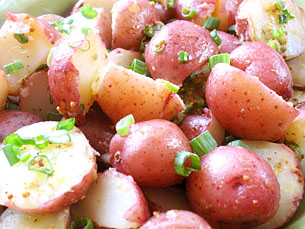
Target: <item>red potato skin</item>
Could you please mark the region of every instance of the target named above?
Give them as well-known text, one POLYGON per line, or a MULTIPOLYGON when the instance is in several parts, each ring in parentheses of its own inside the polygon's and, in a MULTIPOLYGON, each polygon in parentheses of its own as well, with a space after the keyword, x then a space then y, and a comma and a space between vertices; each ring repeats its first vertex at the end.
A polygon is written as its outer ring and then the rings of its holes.
POLYGON ((111 47, 112 37, 111 20, 111 19, 107 12, 102 8, 101 7, 100 17, 97 26, 96 26, 99 31, 99 34, 103 41, 105 42, 106 48, 110 49, 111 47))
POLYGON ((217 31, 218 36, 219 36, 222 41, 221 45, 219 47, 219 53, 230 53, 235 49, 241 45, 241 43, 237 37, 228 33, 221 31, 217 31))
POLYGON ((285 61, 279 53, 272 48, 266 44, 262 42, 249 42, 242 45, 235 49, 231 52, 230 57, 231 65, 240 69, 253 76, 257 76, 266 86, 273 90, 279 95, 286 99, 291 97, 293 93, 292 83, 293 81, 291 73, 288 66, 285 61))
POLYGON ((0 139, 0 143, 2 143, 5 138, 9 135, 13 133, 20 128, 24 126, 32 124, 37 122, 41 122, 42 120, 39 116, 26 112, 12 110, 8 110, 0 113, 0 135, 1 133, 0 139))
POLYGON ((140 229, 166 229, 170 228, 181 229, 212 229, 210 225, 201 217, 194 213, 190 211, 180 210, 171 210, 164 213, 158 214, 155 216, 150 218, 145 224, 140 227, 140 229))
POLYGON ((137 123, 131 126, 128 134, 122 137, 117 134, 111 140, 109 148, 110 157, 112 166, 119 171, 132 176, 138 184, 142 186, 161 187, 167 187, 182 182, 183 178, 175 172, 174 164, 174 160, 177 153, 184 150, 191 152, 191 148, 186 137, 180 129, 173 123, 165 120, 156 119, 153 120, 137 123))
POLYGON ((200 68, 208 61, 209 57, 216 53, 217 49, 217 45, 211 37, 209 31, 191 22, 179 20, 166 25, 153 37, 146 47, 145 54, 145 58, 147 66, 151 74, 153 79, 160 78, 171 82, 178 85, 182 83, 191 73, 200 68), (180 63, 178 59, 178 53, 181 51, 187 52, 191 57, 187 63, 180 63), (164 50, 160 54, 156 53, 156 46, 163 40, 166 42, 164 50))
POLYGON ((236 68, 226 64, 217 64, 212 70, 207 82, 205 92, 207 104, 217 119, 227 131, 238 137, 251 140, 259 140, 274 141, 279 139, 290 124, 297 116, 299 112, 287 103, 273 91, 268 88, 257 79, 236 68))
POLYGON ((280 187, 276 177, 268 163, 254 153, 242 147, 223 146, 215 149, 213 151, 201 158, 201 171, 192 173, 187 180, 187 195, 191 206, 194 211, 205 218, 214 228, 251 228, 265 222, 275 214, 279 206, 280 194, 280 187))

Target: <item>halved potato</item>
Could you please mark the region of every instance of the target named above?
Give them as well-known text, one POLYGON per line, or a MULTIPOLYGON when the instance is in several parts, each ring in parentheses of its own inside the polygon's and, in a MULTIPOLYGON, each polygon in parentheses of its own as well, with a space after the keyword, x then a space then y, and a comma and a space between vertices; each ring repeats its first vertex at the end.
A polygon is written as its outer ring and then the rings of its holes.
POLYGON ((3 213, 0 218, 0 228, 3 229, 21 229, 19 228, 28 229, 32 228, 55 229, 66 229, 70 228, 70 211, 68 207, 58 212, 49 214, 31 214, 15 210, 8 208, 3 213))
POLYGON ((83 200, 71 207, 72 215, 75 217, 86 216, 92 219, 92 221, 100 227, 115 228, 137 228, 145 222, 150 216, 147 203, 142 192, 131 176, 128 176, 116 171, 115 169, 109 169, 103 173, 99 173, 97 179, 93 184, 83 200))
POLYGON ((0 68, 0 112, 4 109, 6 102, 8 94, 8 81, 5 73, 0 68))
POLYGON ((275 215, 269 220, 265 223, 257 227, 259 229, 272 229, 279 228, 285 224, 294 214, 298 207, 303 195, 304 189, 304 178, 300 162, 296 154, 284 144, 279 144, 261 141, 255 141, 243 140, 243 142, 252 148, 254 152, 265 159, 269 163, 273 170, 275 174, 280 185, 280 200, 279 207, 275 215))
POLYGON ((24 78, 34 72, 40 65, 45 64, 50 49, 55 45, 56 41, 60 38, 60 34, 56 31, 54 27, 43 21, 35 18, 27 14, 13 14, 8 12, 6 20, 0 31, 0 47, 7 47, 2 49, 0 56, 0 67, 2 70, 5 65, 10 64, 16 61, 21 61, 23 68, 10 74, 7 74, 9 87, 9 94, 18 95, 18 91, 22 84, 24 78), (22 43, 15 38, 14 37, 15 34, 21 34, 25 36, 27 40, 21 41, 25 43, 22 43))
POLYGON ((106 115, 116 122, 127 115, 132 113, 136 120, 137 121, 142 121, 160 118, 170 120, 178 113, 184 110, 184 105, 180 97, 170 90, 160 82, 152 80, 152 79, 134 72, 133 71, 117 65, 113 63, 109 63, 105 69, 101 78, 101 82, 97 84, 96 95, 96 99, 99 104, 106 115))
POLYGON ((144 58, 143 58, 141 53, 137 51, 130 50, 126 50, 121 48, 119 48, 112 50, 109 54, 108 62, 112 62, 120 66, 122 66, 128 69, 130 68, 130 65, 135 58, 140 60, 144 62, 144 58))
MULTIPOLYGON (((37 155, 45 155, 49 161, 47 168, 53 167, 53 174, 49 175, 45 173, 29 169, 31 158, 25 162, 19 161, 11 167, 2 149, 0 151, 0 204, 16 210, 19 210, 30 213, 50 213, 59 211, 72 204, 80 200, 87 191, 96 177, 96 171, 95 152, 88 142, 88 141, 78 128, 74 127, 69 133, 71 141, 63 144, 49 144, 44 149, 39 149, 32 145, 23 145, 20 149, 25 153, 29 153, 32 158, 37 155)), ((15 132, 23 138, 30 137, 34 137, 51 133, 55 134, 57 122, 39 122, 22 128, 15 132)), ((47 162, 42 161, 42 165, 47 162)))

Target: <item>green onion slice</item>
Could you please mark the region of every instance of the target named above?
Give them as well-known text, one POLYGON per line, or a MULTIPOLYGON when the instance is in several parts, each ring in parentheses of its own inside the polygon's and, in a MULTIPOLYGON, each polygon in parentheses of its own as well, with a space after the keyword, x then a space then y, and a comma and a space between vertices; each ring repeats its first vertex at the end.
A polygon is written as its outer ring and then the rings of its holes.
POLYGON ((284 11, 283 9, 283 13, 288 16, 289 19, 292 19, 296 17, 290 13, 288 9, 285 9, 284 11))
POLYGON ((282 27, 279 29, 278 29, 275 27, 273 27, 272 30, 272 37, 276 39, 285 35, 284 29, 282 27))
POLYGON ((187 63, 189 60, 189 54, 187 52, 181 51, 178 53, 178 61, 181 63, 187 63))
POLYGON ((190 8, 186 6, 184 7, 183 8, 181 13, 184 18, 186 18, 190 19, 194 17, 195 15, 196 17, 197 12, 193 9, 190 8))
POLYGON ((75 118, 71 118, 63 121, 58 122, 57 127, 56 125, 56 130, 66 130, 68 131, 72 130, 75 124, 75 118))
POLYGON ((279 1, 275 2, 275 7, 279 10, 283 10, 285 7, 285 5, 283 1, 279 1))
POLYGON ((9 144, 5 144, 7 145, 2 146, 2 149, 10 165, 11 166, 12 166, 17 163, 19 162, 19 160, 16 154, 13 149, 13 146, 9 144))
POLYGON ((185 151, 181 151, 179 152, 178 152, 175 158, 175 170, 177 174, 184 176, 189 176, 192 171, 200 171, 201 169, 201 164, 200 157, 196 154, 189 152, 185 151), (191 167, 186 167, 184 164, 185 162, 188 158, 191 158, 191 167))
POLYGON ((134 72, 144 75, 147 71, 147 67, 145 63, 146 62, 144 62, 140 60, 135 58, 130 65, 130 70, 131 68, 134 72))
POLYGON ((279 48, 276 41, 274 40, 269 40, 267 44, 278 52, 279 52, 279 48))
POLYGON ((279 17, 279 24, 284 24, 288 22, 288 18, 286 14, 280 14, 279 17))
POLYGON ((161 83, 170 90, 175 93, 179 93, 178 92, 180 88, 180 87, 166 80, 161 79, 157 79, 156 81, 161 83))
POLYGON ((88 4, 89 5, 85 5, 85 6, 80 8, 80 10, 83 16, 88 19, 92 19, 96 17, 98 14, 98 12, 94 9, 88 4))
POLYGON ((28 164, 28 169, 44 173, 48 175, 48 176, 52 176, 54 172, 52 165, 50 161, 46 155, 38 155, 34 157, 33 158, 28 164))
POLYGON ((208 17, 205 22, 204 24, 204 28, 205 28, 211 31, 215 29, 217 30, 218 29, 221 22, 221 20, 217 18, 213 17, 208 17))
POLYGON ((57 47, 52 47, 49 52, 47 59, 47 66, 49 67, 53 56, 54 52, 56 48, 57 47))
POLYGON ((88 35, 93 31, 93 29, 88 27, 85 27, 81 28, 81 33, 87 36, 88 35))
POLYGON ((214 30, 210 32, 210 34, 213 39, 218 46, 221 45, 222 41, 220 37, 218 36, 217 31, 215 28, 214 30))
POLYGON ((166 44, 165 40, 162 40, 161 42, 155 45, 156 48, 155 53, 160 54, 162 53, 165 48, 166 44))
POLYGON ((132 114, 130 114, 128 115, 123 118, 118 122, 117 122, 116 126, 116 130, 119 135, 122 136, 123 136, 129 133, 129 127, 136 122, 135 121, 135 120, 132 114))
POLYGON ((223 54, 214 55, 209 58, 209 66, 211 71, 212 69, 215 65, 219 63, 223 63, 230 64, 230 55, 227 53, 221 53, 223 54))
POLYGON ((39 149, 43 149, 48 146, 48 142, 44 135, 39 135, 41 136, 34 137, 35 144, 34 145, 39 149))
POLYGON ((13 35, 14 37, 19 43, 24 44, 28 42, 28 38, 23 34, 18 34, 16 33, 13 35))
POLYGON ((217 143, 213 137, 208 130, 205 132, 193 139, 189 142, 192 147, 194 150, 200 157, 208 153, 217 147, 217 143))
POLYGON ((144 28, 144 32, 147 37, 152 38, 154 35, 154 27, 150 25, 148 25, 148 26, 144 28))
POLYGON ((7 136, 4 140, 4 144, 9 144, 13 146, 21 147, 24 144, 21 138, 17 133, 13 133, 13 134, 7 136))
POLYGON ((236 25, 235 24, 229 27, 227 32, 230 34, 235 35, 233 36, 237 36, 236 31, 236 25))
POLYGON ((3 70, 4 70, 6 74, 11 74, 15 72, 24 68, 24 67, 21 61, 17 61, 13 62, 9 64, 3 66, 3 70))
POLYGON ((249 146, 245 144, 240 140, 235 140, 227 144, 229 146, 239 146, 247 149, 251 151, 253 151, 253 149, 249 146))
POLYGON ((62 144, 66 143, 71 141, 71 138, 68 131, 64 129, 60 130, 59 130, 52 132, 51 132, 45 135, 45 137, 49 143, 62 144))
POLYGON ((93 223, 92 223, 91 219, 85 216, 78 218, 71 222, 70 229, 94 229, 93 223))
POLYGON ((167 4, 167 9, 174 9, 175 8, 176 0, 169 0, 167 4))

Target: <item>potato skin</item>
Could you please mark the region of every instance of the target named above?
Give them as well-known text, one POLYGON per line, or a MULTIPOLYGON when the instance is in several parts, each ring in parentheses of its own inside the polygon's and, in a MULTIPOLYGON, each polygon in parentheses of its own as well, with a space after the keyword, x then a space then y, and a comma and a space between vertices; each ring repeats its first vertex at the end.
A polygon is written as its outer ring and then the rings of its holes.
POLYGON ((194 211, 205 218, 214 228, 248 228, 262 224, 272 217, 278 209, 280 197, 280 189, 279 184, 269 164, 254 153, 245 148, 232 146, 223 146, 215 149, 211 152, 201 158, 201 171, 193 173, 187 178, 187 195, 191 206, 194 211))
POLYGON ((200 68, 208 61, 209 57, 216 53, 217 49, 217 45, 211 37, 209 31, 200 26, 188 21, 177 20, 164 26, 151 40, 146 47, 145 54, 145 58, 147 66, 151 74, 153 79, 160 78, 171 82, 178 85, 184 81, 191 73, 200 68), (189 54, 189 61, 186 63, 179 63, 178 54, 181 50, 189 54), (156 53, 156 45, 160 44, 161 41, 165 41, 165 48, 160 54, 156 53), (165 66, 164 63, 168 63, 165 66))
POLYGON ((219 53, 230 53, 235 49, 241 45, 241 43, 237 37, 228 33, 221 31, 217 31, 218 36, 219 36, 222 41, 221 45, 219 45, 219 53))
POLYGON ((212 112, 223 127, 235 136, 251 140, 261 140, 274 141, 279 139, 283 134, 286 129, 298 114, 298 111, 292 107, 273 91, 268 88, 257 79, 236 68, 226 64, 217 64, 213 69, 208 79, 205 91, 206 99, 208 105, 212 112))
POLYGON ((183 177, 177 174, 174 167, 174 160, 177 153, 184 150, 191 152, 191 148, 186 137, 180 129, 173 123, 165 120, 156 119, 153 120, 137 123, 131 126, 128 134, 122 137, 117 134, 113 137, 110 143, 109 150, 112 166, 119 171, 132 176, 139 185, 155 187, 164 187, 173 185, 182 181, 183 177))
POLYGON ((253 76, 257 76, 266 86, 273 90, 284 98, 289 98, 293 95, 292 82, 292 76, 287 64, 279 53, 272 48, 266 44, 262 42, 249 42, 242 45, 235 49, 230 53, 230 57, 231 65, 240 69, 253 76))
POLYGON ((212 229, 210 225, 201 217, 194 213, 190 211, 180 210, 171 210, 164 213, 158 214, 155 216, 149 219, 145 224, 140 227, 140 229, 166 229, 170 228, 181 229, 212 229))

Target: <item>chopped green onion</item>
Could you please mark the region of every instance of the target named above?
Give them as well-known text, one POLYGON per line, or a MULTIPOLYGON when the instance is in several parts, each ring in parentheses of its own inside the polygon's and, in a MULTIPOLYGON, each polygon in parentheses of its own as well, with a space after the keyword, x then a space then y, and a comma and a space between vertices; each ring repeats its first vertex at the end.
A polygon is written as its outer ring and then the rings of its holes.
POLYGON ((29 157, 33 156, 29 153, 22 153, 19 157, 20 161, 25 162, 29 159, 31 158, 29 157))
POLYGON ((190 19, 194 17, 197 13, 194 9, 188 8, 190 7, 185 6, 184 8, 183 6, 182 13, 181 11, 183 17, 186 18, 190 19))
POLYGON ((7 136, 4 140, 4 144, 9 144, 13 146, 21 147, 24 144, 21 138, 17 133, 13 133, 13 134, 7 136))
POLYGON ((284 30, 283 28, 278 29, 275 27, 273 27, 272 30, 272 34, 273 38, 277 38, 276 39, 285 35, 284 30))
POLYGON ((6 74, 11 74, 15 72, 24 68, 24 67, 21 61, 17 61, 13 62, 9 64, 3 66, 3 70, 4 70, 6 74))
POLYGON ((73 19, 69 19, 66 23, 66 24, 71 25, 72 24, 74 20, 73 19))
POLYGON ((277 43, 276 45, 276 41, 272 40, 269 40, 267 44, 278 52, 279 52, 279 49, 277 43))
POLYGON ((75 118, 71 118, 63 121, 58 122, 57 127, 56 125, 56 130, 66 130, 68 131, 72 130, 75 124, 75 118))
POLYGON ((62 144, 66 143, 71 141, 71 138, 68 131, 63 129, 62 130, 58 130, 53 132, 51 132, 45 135, 45 137, 49 143, 62 144))
POLYGON ((286 14, 280 14, 279 17, 279 24, 284 24, 288 22, 288 18, 286 14))
POLYGON ((159 82, 163 84, 164 84, 164 86, 168 88, 170 90, 175 93, 179 93, 178 92, 180 88, 180 87, 166 80, 161 79, 157 79, 157 82, 159 82))
POLYGON ((144 62, 140 60, 135 58, 130 65, 130 70, 131 68, 134 72, 144 75, 147 71, 147 67, 145 63, 146 62, 144 62))
POLYGON ((16 40, 20 43, 23 44, 28 42, 28 38, 23 34, 18 34, 16 33, 13 35, 16 40))
POLYGON ((46 120, 49 121, 51 120, 58 121, 62 118, 62 115, 60 113, 56 112, 50 112, 50 111, 46 113, 46 120))
POLYGON ((116 126, 116 130, 119 135, 122 136, 123 136, 129 133, 129 127, 136 122, 135 121, 135 120, 132 114, 128 115, 123 118, 118 122, 117 122, 116 126))
POLYGON ((91 219, 85 216, 78 218, 71 222, 70 229, 94 229, 94 227, 92 223, 91 219))
POLYGON ((189 176, 192 171, 200 171, 201 169, 201 164, 200 157, 197 155, 193 153, 185 151, 181 151, 179 152, 178 152, 175 158, 175 170, 177 174, 184 176, 189 176), (184 165, 185 161, 189 158, 191 158, 191 162, 192 166, 191 167, 187 167, 184 165))
POLYGON ((235 140, 233 141, 228 143, 227 145, 230 146, 239 146, 247 149, 251 151, 253 151, 253 149, 249 146, 245 144, 240 140, 235 140))
POLYGON ((189 54, 187 52, 181 51, 178 53, 178 61, 181 63, 187 63, 189 60, 189 54))
POLYGON ((54 47, 50 49, 47 59, 47 65, 49 68, 50 64, 50 63, 52 59, 54 52, 56 48, 57 47, 54 47))
POLYGON ((81 48, 78 47, 70 44, 68 45, 72 48, 75 48, 81 51, 85 52, 89 50, 91 46, 90 41, 87 39, 84 40, 87 41, 88 45, 88 48, 85 49, 81 48))
POLYGON ((28 164, 28 169, 44 173, 48 175, 48 176, 52 176, 54 172, 52 165, 50 161, 47 156, 43 155, 36 155, 28 164))
POLYGON ((214 30, 210 32, 210 34, 213 39, 218 46, 221 45, 222 41, 220 37, 218 36, 217 31, 215 28, 214 30))
POLYGON ((235 35, 233 36, 237 36, 236 31, 236 25, 235 24, 229 27, 227 32, 230 34, 235 35))
POLYGON ((98 14, 98 12, 94 9, 88 4, 89 5, 85 5, 85 6, 80 8, 80 10, 83 16, 88 19, 92 19, 96 17, 98 14))
POLYGON ((85 27, 81 28, 81 33, 87 36, 88 35, 93 31, 93 29, 88 27, 85 27))
POLYGON ((204 24, 204 28, 205 28, 211 31, 215 29, 217 30, 218 29, 221 22, 221 20, 217 18, 213 17, 208 17, 205 22, 204 24))
POLYGON ((275 7, 279 10, 283 10, 285 7, 285 5, 283 1, 279 1, 275 2, 275 7))
POLYGON ((46 138, 44 137, 46 136, 41 135, 33 138, 35 142, 34 144, 38 149, 42 149, 48 146, 48 142, 46 138))
POLYGON ((216 64, 221 63, 225 63, 230 65, 230 55, 227 53, 221 53, 223 54, 214 55, 209 58, 209 66, 211 71, 212 69, 216 64))
POLYGON ((176 0, 169 0, 167 4, 167 9, 174 9, 175 8, 176 0))
POLYGON ((192 147, 196 153, 200 156, 202 156, 208 153, 217 147, 217 144, 215 140, 208 130, 203 133, 195 138, 194 138, 189 142, 192 147))
POLYGON ((159 54, 162 53, 165 48, 166 44, 165 40, 162 40, 161 42, 155 45, 156 48, 155 53, 159 54))
POLYGON ((144 36, 141 41, 139 49, 140 52, 144 53, 145 51, 146 44, 148 44, 149 40, 145 37, 147 36, 144 36))
POLYGON ((304 158, 304 156, 301 149, 299 145, 293 142, 289 142, 285 140, 284 143, 286 145, 290 148, 297 154, 300 161, 304 158))
POLYGON ((160 30, 164 25, 162 22, 154 22, 157 24, 153 27, 152 25, 149 25, 144 28, 144 32, 145 34, 148 38, 152 38, 156 33, 156 32, 160 30))
POLYGON ((7 145, 2 146, 2 149, 10 165, 11 166, 12 166, 17 163, 19 162, 19 160, 16 155, 13 149, 13 146, 9 144, 5 144, 7 145))
POLYGON ((291 19, 294 19, 296 17, 290 13, 288 9, 284 9, 286 10, 283 10, 284 14, 288 16, 290 20, 291 19))

